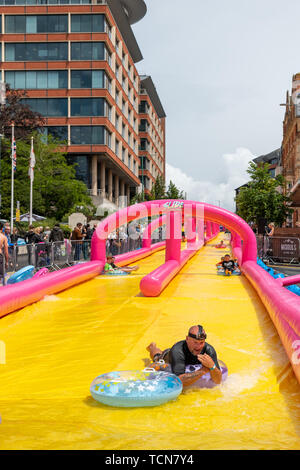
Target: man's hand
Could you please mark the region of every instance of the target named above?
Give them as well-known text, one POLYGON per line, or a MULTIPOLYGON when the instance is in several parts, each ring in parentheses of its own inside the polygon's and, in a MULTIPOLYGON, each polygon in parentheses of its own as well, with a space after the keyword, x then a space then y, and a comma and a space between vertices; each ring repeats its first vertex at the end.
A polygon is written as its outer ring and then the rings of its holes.
POLYGON ((202 354, 204 355, 199 354, 197 357, 197 358, 201 364, 205 367, 209 369, 213 367, 215 363, 214 362, 212 358, 207 354, 202 354))

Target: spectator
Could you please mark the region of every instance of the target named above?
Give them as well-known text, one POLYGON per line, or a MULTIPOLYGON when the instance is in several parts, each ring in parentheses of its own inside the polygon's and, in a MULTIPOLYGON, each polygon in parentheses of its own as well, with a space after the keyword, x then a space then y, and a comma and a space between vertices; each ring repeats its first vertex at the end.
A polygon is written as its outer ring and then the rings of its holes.
POLYGON ((49 238, 51 233, 50 227, 47 226, 45 229, 44 233, 45 235, 45 241, 48 242, 49 242, 49 238))
POLYGON ((119 254, 121 250, 122 242, 121 244, 119 229, 116 229, 116 236, 110 240, 110 253, 114 256, 119 254))
POLYGON ((71 236, 72 244, 74 247, 75 248, 74 261, 79 261, 80 259, 81 249, 83 236, 82 231, 82 223, 78 222, 76 226, 72 232, 71 236))
POLYGON ((8 269, 8 261, 9 257, 8 250, 8 244, 6 236, 3 233, 3 223, 0 222, 0 279, 4 280, 5 274, 5 269, 8 269))
POLYGON ((54 260, 58 260, 60 258, 61 254, 61 248, 62 244, 64 241, 64 235, 59 223, 56 223, 52 230, 51 231, 49 237, 49 242, 54 244, 54 250, 53 248, 54 254, 54 260))
POLYGON ((18 267, 18 252, 19 248, 18 248, 17 244, 19 237, 19 233, 17 228, 15 227, 13 230, 13 232, 10 237, 11 242, 13 246, 13 251, 12 260, 14 267, 14 268, 18 267))
POLYGON ((31 265, 32 265, 33 251, 34 238, 35 238, 34 226, 30 224, 28 232, 25 233, 24 239, 27 245, 28 260, 28 264, 31 265))

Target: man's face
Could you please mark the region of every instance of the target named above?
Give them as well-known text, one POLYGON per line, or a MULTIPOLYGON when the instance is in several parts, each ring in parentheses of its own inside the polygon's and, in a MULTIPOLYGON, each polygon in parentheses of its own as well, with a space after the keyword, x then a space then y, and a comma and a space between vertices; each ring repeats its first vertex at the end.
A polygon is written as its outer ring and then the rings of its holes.
POLYGON ((225 260, 227 263, 230 259, 230 256, 226 255, 228 256, 225 256, 225 260))
POLYGON ((189 336, 186 337, 186 341, 189 351, 195 356, 196 356, 201 353, 201 352, 204 347, 205 343, 205 339, 199 339, 199 340, 192 338, 189 336))

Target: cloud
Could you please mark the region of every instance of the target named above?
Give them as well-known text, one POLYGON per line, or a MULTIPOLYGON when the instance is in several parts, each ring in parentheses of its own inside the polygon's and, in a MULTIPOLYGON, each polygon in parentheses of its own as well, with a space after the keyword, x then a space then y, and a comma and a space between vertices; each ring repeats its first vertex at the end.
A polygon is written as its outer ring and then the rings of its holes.
POLYGON ((224 208, 233 211, 235 210, 235 204, 234 200, 235 194, 234 189, 246 183, 250 179, 246 172, 249 162, 255 157, 247 148, 237 148, 234 154, 224 154, 221 161, 222 171, 222 177, 220 183, 202 180, 197 180, 183 172, 180 168, 176 168, 169 164, 166 164, 166 180, 168 186, 170 179, 180 189, 187 193, 187 199, 192 200, 210 203, 216 205, 220 205, 224 208))

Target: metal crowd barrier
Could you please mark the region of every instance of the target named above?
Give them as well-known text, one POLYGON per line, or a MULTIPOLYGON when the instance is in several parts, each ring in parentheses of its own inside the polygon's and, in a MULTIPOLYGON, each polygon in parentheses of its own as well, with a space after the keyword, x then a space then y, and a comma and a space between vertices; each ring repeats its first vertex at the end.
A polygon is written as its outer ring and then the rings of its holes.
MULTIPOLYGON (((91 240, 78 241, 65 239, 64 242, 59 242, 17 245, 9 245, 9 254, 8 273, 15 272, 28 265, 33 265, 36 271, 45 267, 52 271, 61 269, 75 264, 80 262, 89 261, 91 253, 91 240)), ((142 247, 142 236, 116 239, 107 239, 106 252, 107 254, 117 255, 136 250, 142 247)), ((0 284, 2 275, 0 271, 0 284)), ((5 271, 5 263, 3 263, 4 269, 5 271)), ((5 278, 5 272, 2 277, 5 278)))
POLYGON ((271 236, 273 237, 259 235, 256 237, 257 241, 258 257, 269 262, 274 264, 278 263, 299 264, 300 262, 300 239, 295 237, 281 237, 271 236))

